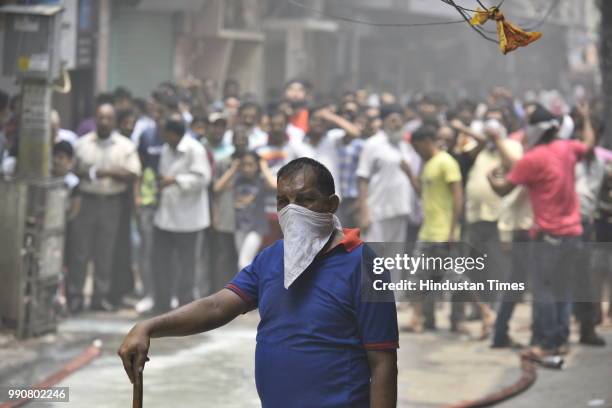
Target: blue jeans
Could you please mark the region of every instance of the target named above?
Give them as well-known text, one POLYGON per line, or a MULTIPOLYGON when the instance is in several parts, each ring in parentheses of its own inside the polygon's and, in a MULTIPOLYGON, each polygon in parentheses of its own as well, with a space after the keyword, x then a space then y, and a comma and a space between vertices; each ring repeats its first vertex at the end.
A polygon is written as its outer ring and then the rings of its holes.
POLYGON ((534 300, 533 311, 534 315, 533 342, 546 350, 554 350, 568 341, 570 330, 572 279, 577 264, 580 247, 580 237, 557 237, 544 234, 541 238, 533 242, 531 254, 532 264, 532 276, 534 300))
MULTIPOLYGON (((507 281, 513 283, 525 282, 529 274, 528 269, 530 265, 526 255, 527 249, 527 243, 530 242, 528 231, 516 231, 513 235, 513 245, 511 255, 511 262, 509 274, 507 281)), ((500 344, 506 343, 509 339, 508 330, 509 332, 509 322, 512 317, 516 304, 521 300, 518 295, 507 292, 502 295, 498 306, 497 315, 494 327, 494 331, 493 344, 500 344)))

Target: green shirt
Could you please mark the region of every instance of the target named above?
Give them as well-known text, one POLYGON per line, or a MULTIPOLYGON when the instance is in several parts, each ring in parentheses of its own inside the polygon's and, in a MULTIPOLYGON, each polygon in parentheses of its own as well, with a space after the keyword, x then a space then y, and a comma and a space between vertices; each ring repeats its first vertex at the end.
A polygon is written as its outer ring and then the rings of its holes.
POLYGON ((140 189, 141 197, 141 204, 144 206, 157 206, 157 196, 158 192, 156 176, 154 170, 149 167, 147 167, 143 172, 140 189))
POLYGON ((452 225, 453 211, 453 198, 451 184, 457 182, 461 182, 461 175, 460 168, 457 162, 451 155, 446 152, 439 152, 428 161, 426 162, 421 175, 421 195, 424 219, 419 234, 419 240, 425 242, 446 242, 448 240, 452 225))

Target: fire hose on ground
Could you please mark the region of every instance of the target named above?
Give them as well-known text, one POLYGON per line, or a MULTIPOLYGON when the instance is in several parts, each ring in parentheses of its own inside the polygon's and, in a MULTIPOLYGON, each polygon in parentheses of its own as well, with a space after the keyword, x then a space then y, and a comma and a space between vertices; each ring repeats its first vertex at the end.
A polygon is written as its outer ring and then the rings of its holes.
MULTIPOLYGON (((536 363, 529 359, 524 357, 520 357, 521 371, 521 375, 516 382, 502 389, 477 400, 465 401, 443 407, 446 408, 478 408, 491 406, 507 400, 520 394, 532 386, 535 382, 537 377, 536 368, 536 363)), ((70 375, 87 365, 101 355, 101 342, 97 340, 85 350, 81 354, 70 361, 59 370, 49 376, 41 382, 34 385, 32 388, 37 389, 44 389, 54 386, 70 375)), ((133 408, 142 408, 143 404, 143 375, 141 371, 138 381, 135 381, 133 387, 133 408)), ((0 404, 0 408, 15 408, 20 407, 30 402, 30 399, 21 399, 14 401, 0 404)))
MULTIPOLYGON (((35 389, 43 389, 55 386, 64 379, 85 366, 101 355, 102 342, 100 340, 96 340, 79 355, 67 363, 59 370, 50 375, 41 382, 36 384, 31 388, 35 389)), ((0 408, 13 408, 20 407, 31 401, 31 399, 23 398, 15 401, 0 403, 0 408)))
POLYGON ((520 356, 521 372, 521 376, 515 383, 498 391, 476 400, 462 402, 446 406, 445 408, 474 408, 489 407, 507 400, 516 396, 527 390, 529 388, 535 383, 537 377, 536 368, 536 363, 527 358, 520 356))

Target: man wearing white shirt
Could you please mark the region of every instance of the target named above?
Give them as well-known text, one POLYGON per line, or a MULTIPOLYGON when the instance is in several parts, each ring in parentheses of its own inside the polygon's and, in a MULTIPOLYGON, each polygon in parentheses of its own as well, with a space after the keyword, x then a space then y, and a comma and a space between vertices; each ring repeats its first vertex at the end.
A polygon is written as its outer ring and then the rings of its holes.
POLYGON ((105 311, 114 311, 113 299, 110 298, 112 285, 113 261, 116 255, 115 246, 120 226, 120 217, 124 194, 141 174, 141 167, 136 146, 126 137, 116 132, 116 120, 115 109, 112 104, 106 103, 98 107, 96 113, 96 130, 79 138, 74 147, 75 166, 74 171, 80 180, 79 189, 82 197, 80 211, 70 226, 71 244, 69 264, 69 273, 66 283, 70 310, 75 313, 83 310, 84 288, 89 260, 93 260, 94 268, 94 291, 90 307, 94 310, 105 311))
POLYGON ((137 120, 131 135, 127 135, 137 146, 139 145, 141 136, 150 129, 155 129, 161 118, 162 112, 166 104, 164 100, 164 96, 158 91, 154 91, 148 101, 147 100, 146 110, 137 120))
POLYGON ((249 138, 249 150, 255 150, 266 145, 268 140, 268 135, 260 128, 259 123, 261 119, 262 111, 261 106, 253 102, 246 102, 240 106, 238 116, 239 114, 239 123, 246 127, 249 138))
POLYGON ((70 130, 61 128, 61 119, 59 114, 57 110, 52 110, 50 122, 51 126, 52 144, 58 143, 62 141, 68 141, 73 147, 76 142, 78 138, 77 134, 70 130))
POLYGON ((381 117, 383 121, 383 129, 366 141, 362 151, 357 170, 357 175, 359 179, 359 206, 360 212, 359 219, 365 240, 371 242, 406 242, 408 227, 411 216, 416 218, 418 211, 418 206, 416 194, 409 180, 403 173, 400 166, 403 160, 409 164, 417 174, 422 162, 411 145, 404 140, 402 109, 400 105, 388 105, 381 108, 381 117))
POLYGON ((181 117, 174 115, 166 121, 162 133, 165 144, 162 149, 159 166, 159 177, 160 201, 154 219, 153 262, 155 285, 155 312, 169 311, 174 279, 172 257, 177 254, 178 264, 177 295, 180 306, 193 300, 197 237, 200 232, 210 225, 208 186, 211 180, 211 170, 204 147, 197 140, 185 135, 186 129, 181 117))
POLYGON ((303 157, 315 159, 327 167, 332 174, 335 184, 339 186, 340 182, 339 168, 340 162, 340 150, 344 144, 348 143, 355 137, 360 137, 360 131, 358 127, 342 117, 335 114, 329 110, 324 108, 311 110, 309 114, 309 130, 302 140, 294 139, 290 140, 288 147, 288 161, 303 157))
POLYGON ((291 123, 289 123, 286 130, 286 133, 290 141, 302 141, 305 136, 305 132, 303 130, 296 126, 291 123))

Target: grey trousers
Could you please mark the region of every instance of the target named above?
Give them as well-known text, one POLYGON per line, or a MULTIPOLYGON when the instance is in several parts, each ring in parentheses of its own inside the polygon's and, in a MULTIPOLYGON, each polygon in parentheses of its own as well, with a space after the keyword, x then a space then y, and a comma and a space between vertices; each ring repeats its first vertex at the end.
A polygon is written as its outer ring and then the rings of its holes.
POLYGON ((482 283, 487 279, 494 279, 503 280, 509 276, 509 261, 502 252, 497 222, 491 222, 481 221, 466 225, 465 239, 472 250, 472 255, 475 256, 487 255, 487 264, 486 275, 480 276, 482 283))
POLYGON ((373 221, 369 228, 364 232, 363 237, 364 241, 369 242, 401 243, 406 243, 409 221, 408 215, 402 215, 391 218, 377 221, 373 221))
POLYGON ((149 206, 145 206, 140 209, 138 215, 138 228, 140 237, 139 260, 139 271, 143 286, 143 291, 145 296, 153 296, 153 275, 151 263, 152 258, 153 238, 153 232, 154 228, 153 224, 156 208, 149 206))
POLYGON ((88 261, 92 258, 94 266, 94 288, 93 301, 109 297, 112 280, 112 270, 115 248, 115 242, 117 238, 122 207, 122 194, 110 196, 98 196, 90 194, 83 194, 80 211, 76 218, 69 225, 71 238, 70 243, 67 283, 67 295, 70 301, 81 302, 83 297, 83 288, 85 283, 88 261))
POLYGON ((235 241, 234 233, 217 231, 214 227, 208 227, 204 232, 201 242, 199 257, 199 266, 198 286, 201 296, 206 296, 222 289, 225 285, 231 281, 238 271, 238 256, 235 241))
POLYGON ((343 227, 352 228, 356 228, 358 225, 358 213, 357 198, 343 198, 341 202, 338 210, 337 215, 343 227))

